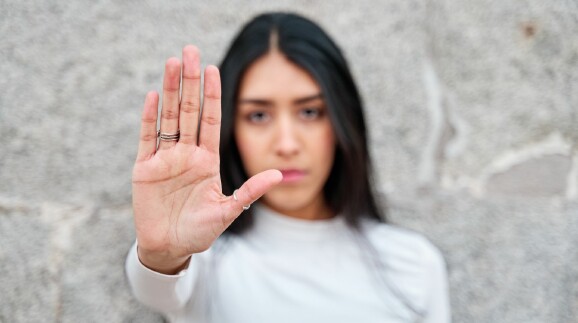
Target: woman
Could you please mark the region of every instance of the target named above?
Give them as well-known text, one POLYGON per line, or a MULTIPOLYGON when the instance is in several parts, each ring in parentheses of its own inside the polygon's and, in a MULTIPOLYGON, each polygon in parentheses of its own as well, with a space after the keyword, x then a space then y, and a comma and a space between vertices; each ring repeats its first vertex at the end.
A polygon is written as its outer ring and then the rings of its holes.
POLYGON ((182 65, 176 57, 166 61, 160 129, 156 130, 158 95, 152 92, 147 95, 143 112, 139 150, 133 173, 133 202, 137 241, 127 257, 126 270, 134 294, 142 302, 163 313, 173 322, 446 322, 450 320, 445 267, 439 251, 420 235, 385 224, 374 199, 369 180, 370 167, 361 102, 344 58, 332 40, 313 22, 292 14, 274 13, 259 16, 247 24, 233 42, 221 66, 222 88, 218 68, 211 66, 206 67, 202 113, 200 109, 200 67, 198 50, 192 46, 184 47, 182 65), (182 94, 178 95, 182 71, 182 94))

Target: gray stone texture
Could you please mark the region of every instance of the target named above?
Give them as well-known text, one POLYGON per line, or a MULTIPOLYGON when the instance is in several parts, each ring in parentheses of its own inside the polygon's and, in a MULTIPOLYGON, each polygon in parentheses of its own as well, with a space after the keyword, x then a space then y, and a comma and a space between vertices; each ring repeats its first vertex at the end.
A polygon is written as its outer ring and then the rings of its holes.
POLYGON ((202 49, 204 64, 218 64, 237 28, 255 14, 270 10, 291 10, 317 20, 341 46, 347 56, 365 102, 378 190, 387 198, 390 221, 426 234, 444 253, 449 273, 454 322, 578 322, 578 83, 578 2, 571 0, 537 1, 494 0, 466 1, 432 0, 342 1, 121 1, 0 1, 0 228, 0 322, 161 322, 163 318, 138 304, 129 294, 123 272, 123 259, 134 238, 131 209, 130 174, 136 150, 141 105, 147 90, 160 90, 165 58, 180 55, 181 47, 192 42, 202 49))

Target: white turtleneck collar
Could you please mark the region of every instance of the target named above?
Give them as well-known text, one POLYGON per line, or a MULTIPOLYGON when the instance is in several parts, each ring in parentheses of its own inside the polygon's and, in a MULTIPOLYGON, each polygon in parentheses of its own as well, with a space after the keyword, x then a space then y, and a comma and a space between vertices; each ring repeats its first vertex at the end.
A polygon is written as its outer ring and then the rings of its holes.
POLYGON ((250 235, 255 235, 263 239, 272 238, 277 240, 302 241, 317 241, 335 237, 335 235, 342 232, 347 226, 342 216, 338 215, 332 218, 316 220, 308 220, 291 217, 274 211, 262 204, 254 204, 254 225, 248 233, 250 235))

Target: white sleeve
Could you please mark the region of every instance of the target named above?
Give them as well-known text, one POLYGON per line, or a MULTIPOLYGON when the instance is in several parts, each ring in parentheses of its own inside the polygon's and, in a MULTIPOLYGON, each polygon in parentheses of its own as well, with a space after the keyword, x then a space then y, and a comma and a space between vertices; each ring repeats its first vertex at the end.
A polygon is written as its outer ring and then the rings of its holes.
POLYGON ((125 269, 129 284, 136 299, 148 306, 166 315, 177 311, 183 307, 191 297, 194 286, 194 282, 198 269, 196 266, 191 266, 175 275, 167 275, 156 272, 146 267, 140 262, 137 252, 137 243, 135 242, 128 254, 125 265, 125 269))
POLYGON ((451 322, 451 314, 449 296, 449 291, 446 264, 440 251, 432 245, 432 250, 426 258, 427 260, 429 288, 428 289, 428 301, 425 316, 423 322, 426 323, 442 323, 451 322))

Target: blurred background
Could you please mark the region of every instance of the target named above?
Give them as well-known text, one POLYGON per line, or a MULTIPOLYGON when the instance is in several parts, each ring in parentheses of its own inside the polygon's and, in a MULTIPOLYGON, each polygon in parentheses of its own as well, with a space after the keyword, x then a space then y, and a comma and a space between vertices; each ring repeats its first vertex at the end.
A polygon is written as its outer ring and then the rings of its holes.
POLYGON ((247 20, 264 11, 279 10, 298 12, 320 23, 340 45, 348 59, 365 101, 377 187, 384 198, 390 222, 422 232, 443 251, 448 266, 454 322, 578 322, 578 2, 571 0, 534 1, 512 0, 453 1, 449 0, 267 1, 8 1, 0 1, 0 322, 162 322, 161 317, 138 304, 130 295, 124 277, 124 258, 135 237, 131 209, 131 170, 137 147, 140 113, 146 91, 160 90, 165 59, 180 55, 183 46, 192 42, 202 50, 203 64, 218 64, 234 35, 247 20))

